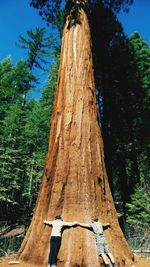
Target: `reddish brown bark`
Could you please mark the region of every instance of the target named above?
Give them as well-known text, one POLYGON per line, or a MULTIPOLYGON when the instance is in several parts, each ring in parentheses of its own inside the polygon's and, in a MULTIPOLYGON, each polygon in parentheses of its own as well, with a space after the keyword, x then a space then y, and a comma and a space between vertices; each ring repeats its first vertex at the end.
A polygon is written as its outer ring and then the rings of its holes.
MULTIPOLYGON (((71 221, 90 222, 92 217, 96 215, 104 222, 109 222, 112 226, 105 231, 111 250, 119 266, 131 266, 131 262, 132 254, 124 237, 120 229, 109 186, 104 163, 103 144, 97 120, 96 100, 95 91, 91 50, 91 40, 90 31, 87 18, 83 11, 81 14, 81 25, 78 24, 67 30, 67 23, 63 35, 57 90, 55 97, 55 103, 51 123, 51 127, 48 153, 43 176, 43 180, 32 222, 19 252, 19 256, 20 260, 42 266, 46 266, 48 257, 50 228, 43 224, 43 219, 53 219, 55 215, 61 214, 65 221, 71 221)), ((73 267, 77 266, 96 267, 100 266, 96 252, 96 247, 93 233, 87 229, 77 227, 68 229, 63 232, 61 248, 58 257, 58 266, 73 267)))

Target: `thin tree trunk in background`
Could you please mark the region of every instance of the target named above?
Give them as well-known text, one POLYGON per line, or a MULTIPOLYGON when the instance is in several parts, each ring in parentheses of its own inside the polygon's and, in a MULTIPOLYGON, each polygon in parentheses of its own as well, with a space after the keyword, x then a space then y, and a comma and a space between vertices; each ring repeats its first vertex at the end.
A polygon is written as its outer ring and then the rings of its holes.
MULTIPOLYGON (((117 217, 109 187, 104 163, 103 144, 97 119, 97 114, 95 90, 91 50, 91 37, 87 17, 83 10, 81 13, 81 25, 78 24, 68 29, 66 24, 63 35, 57 90, 56 92, 54 108, 51 121, 51 127, 48 152, 43 175, 43 181, 30 227, 19 251, 19 258, 27 263, 34 263, 41 266, 46 266, 49 252, 49 242, 50 228, 43 224, 44 219, 53 219, 55 215, 62 214, 64 221, 77 221, 90 223, 93 216, 97 216, 104 222, 109 222, 112 226, 105 231, 109 244, 111 250, 117 262, 122 266, 131 266, 131 262, 132 254, 125 239, 124 238, 119 226, 117 217)), ((63 232, 61 247, 58 257, 58 266, 73 267, 77 266, 96 267, 100 266, 97 255, 95 241, 93 233, 87 229, 79 227, 67 229, 63 232)))
POLYGON ((126 171, 126 161, 124 157, 123 153, 120 153, 119 156, 120 167, 119 168, 119 175, 121 179, 120 180, 120 185, 121 199, 123 203, 123 206, 125 212, 125 204, 127 203, 128 193, 129 195, 128 188, 128 179, 126 171))

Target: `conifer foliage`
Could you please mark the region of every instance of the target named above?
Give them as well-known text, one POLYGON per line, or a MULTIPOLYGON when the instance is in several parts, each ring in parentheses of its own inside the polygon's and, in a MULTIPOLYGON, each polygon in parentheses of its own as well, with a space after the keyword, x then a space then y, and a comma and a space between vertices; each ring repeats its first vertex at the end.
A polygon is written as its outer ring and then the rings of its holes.
MULTIPOLYGON (((34 83, 34 89, 36 88, 35 77, 33 68, 40 67, 41 69, 43 65, 37 64, 38 53, 42 64, 46 63, 42 56, 50 54, 46 49, 43 53, 43 46, 45 49, 50 45, 44 37, 44 33, 43 29, 36 29, 36 34, 31 35, 34 37, 40 34, 40 42, 44 44, 38 47, 34 44, 37 42, 36 38, 29 42, 24 38, 21 39, 28 45, 27 50, 28 56, 26 61, 18 61, 16 65, 12 64, 11 58, 4 59, 0 64, 0 126, 0 137, 1 141, 0 150, 0 216, 2 221, 5 220, 9 224, 19 222, 28 225, 36 199, 40 184, 45 155, 47 148, 49 128, 50 126, 49 120, 52 110, 54 90, 56 84, 57 64, 52 65, 47 84, 43 90, 43 95, 39 101, 32 99, 26 97, 33 87, 33 81, 34 83), (26 102, 23 102, 25 96, 26 102), (31 56, 36 55, 35 58, 31 56)), ((28 31, 28 33, 32 33, 32 31, 28 31)))

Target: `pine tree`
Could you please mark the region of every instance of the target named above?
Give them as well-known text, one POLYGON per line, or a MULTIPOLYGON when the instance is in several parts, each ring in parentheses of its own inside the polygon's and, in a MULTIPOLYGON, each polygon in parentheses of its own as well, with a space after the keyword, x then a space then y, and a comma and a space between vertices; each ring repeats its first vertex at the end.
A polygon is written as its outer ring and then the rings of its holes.
POLYGON ((0 188, 1 210, 1 217, 6 220, 10 222, 17 222, 20 215, 21 205, 20 201, 21 199, 21 194, 24 183, 24 162, 23 158, 24 154, 21 147, 22 143, 22 137, 21 133, 23 128, 21 121, 23 116, 21 106, 18 104, 13 104, 10 106, 9 104, 9 109, 6 113, 5 119, 2 122, 1 134, 2 134, 1 142, 0 157, 1 166, 0 171, 0 176, 1 184, 0 188))
POLYGON ((52 54, 46 49, 49 48, 55 48, 56 41, 52 36, 50 37, 45 37, 45 35, 46 33, 44 28, 38 28, 37 26, 34 33, 32 30, 28 30, 27 33, 28 37, 27 39, 22 36, 19 37, 19 42, 18 44, 19 46, 27 51, 27 59, 26 61, 27 67, 31 73, 32 72, 34 68, 39 68, 45 70, 44 64, 45 66, 48 62, 45 58, 49 57, 52 54))
POLYGON ((134 192, 131 196, 131 203, 126 204, 126 205, 128 209, 128 214, 127 219, 129 223, 133 224, 136 229, 139 225, 140 228, 148 229, 150 222, 150 195, 148 190, 145 189, 147 188, 142 188, 142 186, 138 185, 135 188, 134 192))
POLYGON ((41 182, 42 171, 44 163, 45 158, 45 154, 48 148, 48 136, 50 128, 50 123, 49 119, 50 119, 52 113, 54 94, 57 79, 57 75, 58 63, 54 63, 51 67, 49 77, 46 85, 43 91, 40 99, 38 102, 34 100, 29 101, 26 110, 26 118, 24 124, 24 134, 25 144, 23 145, 23 149, 26 154, 26 167, 25 165, 26 171, 25 186, 23 194, 26 205, 26 213, 25 220, 27 225, 29 224, 37 196, 41 182))
POLYGON ((0 188, 1 208, 1 218, 6 220, 10 223, 18 222, 19 220, 23 220, 24 208, 25 206, 23 205, 22 196, 25 184, 26 171, 25 160, 26 157, 24 147, 25 140, 23 135, 26 112, 22 107, 22 98, 25 92, 29 91, 29 84, 32 80, 31 74, 27 70, 25 62, 21 61, 17 62, 16 66, 12 65, 11 58, 7 58, 2 61, 0 65, 0 74, 1 78, 0 85, 1 92, 0 103, 1 109, 0 126, 0 137, 1 141, 0 148, 0 180, 1 184, 0 188))
POLYGON ((30 83, 28 83, 28 90, 25 91, 22 100, 22 104, 24 107, 26 103, 27 93, 34 88, 35 84, 39 83, 38 82, 38 79, 35 74, 35 70, 40 69, 44 71, 48 70, 44 67, 47 63, 51 64, 46 59, 53 55, 53 50, 57 49, 56 40, 52 35, 49 37, 45 37, 46 33, 44 28, 36 28, 34 33, 32 30, 28 30, 27 33, 28 38, 22 37, 24 36, 19 36, 19 41, 18 46, 26 50, 27 56, 25 63, 26 65, 27 71, 29 71, 31 77, 30 79, 30 83), (49 47, 49 52, 48 50, 49 47))
POLYGON ((0 109, 0 117, 2 120, 5 116, 5 114, 8 109, 9 104, 10 104, 14 101, 15 97, 15 90, 13 82, 14 82, 14 68, 12 64, 11 59, 9 56, 8 58, 4 59, 0 64, 0 104, 1 102, 0 109))

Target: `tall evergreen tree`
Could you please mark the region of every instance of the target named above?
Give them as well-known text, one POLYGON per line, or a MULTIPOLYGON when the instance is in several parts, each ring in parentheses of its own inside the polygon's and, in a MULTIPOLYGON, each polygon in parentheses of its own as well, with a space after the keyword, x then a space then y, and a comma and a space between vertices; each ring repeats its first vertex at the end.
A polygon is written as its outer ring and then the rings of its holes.
POLYGON ((26 110, 26 118, 24 126, 24 137, 26 141, 23 147, 26 154, 26 178, 24 194, 26 198, 26 222, 27 226, 30 221, 35 202, 41 181, 41 176, 45 158, 45 153, 48 148, 48 136, 50 128, 50 124, 49 120, 51 116, 52 112, 53 105, 54 93, 56 85, 57 77, 57 62, 51 66, 49 77, 48 81, 43 91, 39 102, 31 100, 28 104, 26 110))
MULTIPOLYGON (((51 55, 52 51, 47 51, 47 47, 54 48, 56 43, 52 43, 52 39, 45 37, 45 30, 37 28, 35 32, 29 31, 27 33, 29 37, 28 40, 20 36, 20 44, 27 50, 28 56, 26 61, 21 60, 17 62, 16 66, 12 65, 11 58, 4 59, 0 64, 0 103, 1 108, 0 113, 1 117, 0 121, 1 127, 0 135, 1 139, 0 157, 1 165, 0 171, 1 175, 1 185, 0 190, 1 208, 2 212, 1 215, 2 219, 6 219, 8 222, 22 220, 23 223, 30 220, 30 216, 38 189, 41 176, 41 167, 44 158, 43 151, 46 151, 47 143, 47 138, 49 126, 48 119, 48 114, 50 114, 52 107, 52 100, 50 100, 50 106, 47 110, 43 109, 42 104, 32 100, 27 102, 26 97, 29 91, 33 88, 33 84, 37 79, 33 73, 36 68, 44 69, 46 63, 45 58, 51 55), (47 135, 43 140, 43 137, 47 131, 47 135), (28 219, 25 215, 28 210, 28 219), (16 206, 18 207, 17 212, 15 212, 16 206), (4 209, 7 212, 3 213, 4 209)), ((52 91, 55 77, 54 71, 52 71, 52 85, 50 86, 52 91)), ((49 96, 47 93, 47 100, 52 98, 53 92, 49 96)))
MULTIPOLYGON (((36 28, 34 33, 32 30, 28 30, 27 33, 27 38, 20 36, 18 45, 22 48, 26 50, 27 56, 26 63, 26 67, 30 74, 32 78, 32 82, 30 79, 30 84, 29 82, 28 86, 30 90, 33 89, 35 81, 37 84, 38 80, 38 79, 35 74, 35 70, 38 69, 42 69, 40 70, 46 71, 45 65, 48 63, 50 64, 47 60, 48 57, 52 56, 52 50, 50 51, 50 47, 52 49, 56 49, 56 39, 53 38, 55 37, 45 37, 46 33, 44 28, 36 28), (49 52, 48 50, 49 47, 49 52)), ((25 106, 27 94, 29 90, 24 93, 22 101, 22 105, 25 106)))
POLYGON ((28 30, 27 33, 28 38, 26 38, 22 36, 19 37, 19 42, 18 44, 19 46, 27 51, 27 58, 26 63, 28 68, 30 72, 33 72, 34 67, 35 68, 39 68, 45 70, 45 65, 49 62, 45 59, 49 56, 50 56, 50 51, 48 51, 48 48, 53 48, 52 46, 56 47, 55 46, 55 44, 54 37, 45 37, 46 32, 44 28, 38 28, 37 26, 34 33, 32 30, 28 30))
MULTIPOLYGON (((39 196, 34 214, 29 230, 20 250, 20 259, 30 263, 37 264, 37 254, 38 256, 38 264, 46 264, 48 251, 47 247, 49 242, 48 231, 43 225, 43 221, 48 215, 51 220, 57 214, 63 214, 64 220, 81 220, 90 221, 92 216, 97 216, 103 220, 110 222, 111 226, 113 230, 108 233, 109 240, 114 240, 109 243, 115 255, 117 250, 117 262, 122 266, 127 262, 127 266, 132 265, 133 261, 133 256, 120 230, 109 187, 105 168, 103 152, 103 144, 97 120, 96 95, 93 74, 90 28, 88 22, 88 1, 67 1, 68 14, 64 30, 63 36, 59 70, 57 88, 51 123, 51 132, 49 142, 49 147, 43 175, 43 180, 39 196), (118 246, 120 246, 120 251, 118 251, 118 246)), ((73 231, 66 230, 62 242, 62 249, 59 256, 59 266, 89 266, 94 265, 95 267, 99 265, 95 249, 91 256, 91 246, 94 247, 92 234, 84 229, 73 229, 73 231), (80 247, 76 245, 76 239, 80 240, 80 247)), ((40 5, 45 6, 48 1, 33 1, 40 5)))
POLYGON ((14 95, 16 94, 14 86, 14 68, 12 64, 11 59, 9 56, 8 58, 4 59, 0 64, 0 104, 1 102, 0 109, 0 117, 2 120, 5 116, 5 114, 8 109, 9 104, 10 104, 14 101, 16 96, 14 95))
POLYGON ((1 94, 0 101, 1 110, 0 125, 0 137, 1 141, 0 148, 0 160, 1 164, 0 171, 0 178, 1 184, 0 188, 1 210, 1 218, 6 220, 10 222, 16 222, 21 215, 21 197, 23 190, 25 173, 24 156, 24 152, 22 146, 24 142, 22 132, 23 134, 23 127, 24 123, 25 113, 22 109, 21 103, 22 101, 22 96, 27 89, 29 81, 31 81, 31 77, 29 73, 26 69, 25 63, 23 61, 19 61, 16 66, 12 65, 11 58, 7 58, 2 61, 0 65, 0 74, 1 78, 0 85, 0 90, 1 94), (18 211, 16 213, 16 206, 18 211))

